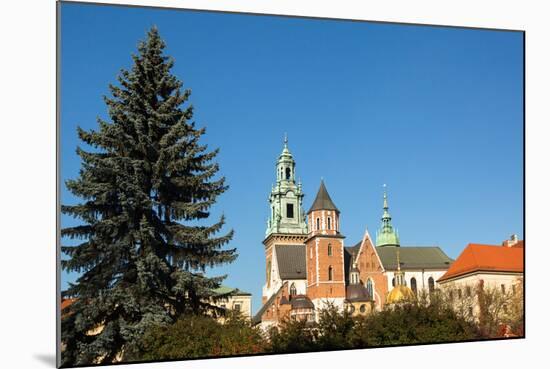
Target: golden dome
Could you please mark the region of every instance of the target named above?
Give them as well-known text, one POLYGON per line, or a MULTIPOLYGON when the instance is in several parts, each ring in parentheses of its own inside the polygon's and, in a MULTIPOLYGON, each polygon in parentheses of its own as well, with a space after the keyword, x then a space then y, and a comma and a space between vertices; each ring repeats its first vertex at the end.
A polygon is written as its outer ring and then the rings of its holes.
POLYGON ((404 302, 411 302, 417 299, 414 293, 409 287, 401 285, 396 285, 388 294, 386 299, 386 303, 389 304, 404 302))

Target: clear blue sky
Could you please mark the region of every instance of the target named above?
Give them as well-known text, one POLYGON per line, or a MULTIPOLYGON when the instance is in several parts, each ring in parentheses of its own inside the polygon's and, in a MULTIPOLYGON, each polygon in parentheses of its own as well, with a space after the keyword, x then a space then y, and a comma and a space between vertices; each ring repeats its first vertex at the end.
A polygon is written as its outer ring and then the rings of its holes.
MULTIPOLYGON (((61 12, 61 179, 77 178, 80 162, 74 151, 78 143, 75 127, 96 128, 96 117, 109 118, 101 96, 109 93, 107 84, 116 82, 118 69, 131 67, 131 54, 151 26, 156 24, 167 45, 166 53, 176 58, 173 71, 192 91, 191 101, 195 107, 197 124, 208 128, 202 142, 221 150, 217 160, 230 188, 212 209, 213 222, 223 211, 227 218, 227 227, 236 230, 230 246, 238 248, 239 257, 232 265, 216 268, 211 274, 229 274, 225 284, 252 292, 254 313, 260 306, 265 263, 262 241, 269 212, 267 198, 275 176, 275 162, 282 149, 283 133, 288 132, 289 142, 306 195, 304 206, 309 208, 323 176, 330 195, 341 211, 341 230, 350 246, 359 241, 367 227, 373 238, 380 223, 383 183, 388 185, 391 215, 400 233, 402 245, 437 245, 455 259, 468 242, 496 244, 515 232, 523 238, 523 56, 523 38, 520 32, 492 31, 197 12, 70 4, 64 3, 61 12)), ((61 201, 65 204, 79 201, 62 186, 61 201)), ((74 274, 62 274, 62 289, 77 278, 74 274)), ((62 227, 76 224, 74 219, 62 216, 62 227)))

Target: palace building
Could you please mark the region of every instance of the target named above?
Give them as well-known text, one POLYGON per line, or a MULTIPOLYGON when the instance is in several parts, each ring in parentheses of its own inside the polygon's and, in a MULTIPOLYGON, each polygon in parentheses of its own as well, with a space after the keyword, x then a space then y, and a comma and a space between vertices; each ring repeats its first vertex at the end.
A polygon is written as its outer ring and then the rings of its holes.
POLYGON ((452 261, 439 247, 401 247, 398 233, 392 224, 386 191, 384 190, 382 223, 374 243, 366 229, 361 241, 351 246, 345 246, 345 236, 341 233, 340 211, 333 201, 323 181, 321 181, 316 197, 308 210, 304 211, 302 184, 296 181, 296 163, 288 148, 288 141, 285 137, 283 150, 276 163, 276 184, 272 187, 269 199, 270 215, 263 244, 265 252, 265 283, 262 290, 262 306, 251 321, 265 328, 275 325, 285 318, 315 321, 319 310, 326 306, 332 305, 341 309, 349 309, 353 315, 367 314, 374 310, 380 310, 387 304, 398 303, 414 299, 421 291, 432 292, 437 288, 437 280, 445 274, 452 261))

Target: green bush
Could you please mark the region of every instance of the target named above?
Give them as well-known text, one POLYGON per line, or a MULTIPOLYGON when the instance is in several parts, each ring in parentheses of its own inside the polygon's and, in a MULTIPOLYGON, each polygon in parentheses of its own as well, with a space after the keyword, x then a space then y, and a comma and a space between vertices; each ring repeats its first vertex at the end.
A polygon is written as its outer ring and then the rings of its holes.
POLYGON ((145 333, 137 348, 128 355, 130 360, 153 360, 199 358, 219 356, 228 356, 259 353, 265 351, 265 342, 259 329, 251 326, 249 322, 236 315, 229 317, 223 325, 212 317, 195 315, 182 318, 171 325, 162 325, 156 326, 145 333))
POLYGON ((479 338, 477 327, 470 322, 456 316, 452 310, 442 308, 436 305, 425 306, 414 304, 398 306, 372 314, 366 317, 357 318, 351 337, 350 346, 355 347, 365 347, 410 344, 447 342, 469 340, 479 338))

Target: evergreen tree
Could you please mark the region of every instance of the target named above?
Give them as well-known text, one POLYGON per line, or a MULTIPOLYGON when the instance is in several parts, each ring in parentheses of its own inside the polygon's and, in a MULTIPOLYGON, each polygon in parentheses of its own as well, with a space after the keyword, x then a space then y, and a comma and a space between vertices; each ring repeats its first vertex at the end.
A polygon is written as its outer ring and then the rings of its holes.
POLYGON ((218 196, 227 189, 224 178, 214 179, 220 167, 213 161, 219 150, 210 151, 198 141, 205 132, 204 128, 197 128, 192 120, 193 106, 185 104, 191 93, 170 71, 174 62, 163 54, 165 44, 154 26, 148 33, 146 41, 140 42, 130 70, 120 70, 119 86, 110 85, 111 97, 105 97, 111 122, 98 119, 99 129, 86 131, 78 127, 79 138, 92 149, 76 148, 83 164, 79 177, 66 183, 68 190, 83 200, 78 205, 62 205, 63 213, 81 220, 83 224, 62 229, 62 237, 81 240, 77 246, 65 246, 61 249, 67 257, 62 263, 63 270, 80 272, 80 277, 62 295, 75 298, 75 302, 62 312, 63 366, 96 363, 107 363, 123 358, 146 330, 153 325, 171 323, 181 316, 204 313, 214 308, 210 303, 214 297, 212 290, 218 287, 224 277, 207 278, 204 273, 206 268, 233 261, 237 256, 235 250, 223 248, 232 239, 233 231, 217 237, 224 224, 224 217, 211 226, 202 226, 200 221, 209 217, 209 210, 218 196))

